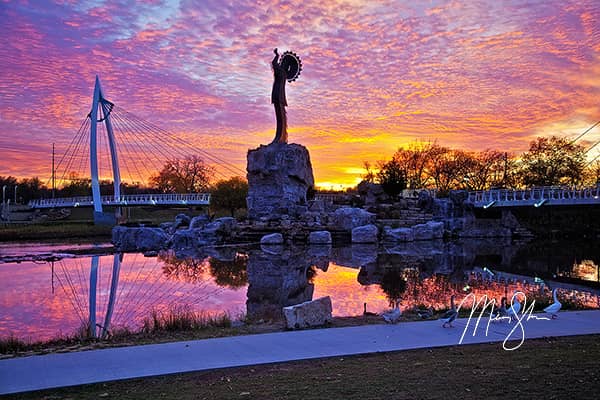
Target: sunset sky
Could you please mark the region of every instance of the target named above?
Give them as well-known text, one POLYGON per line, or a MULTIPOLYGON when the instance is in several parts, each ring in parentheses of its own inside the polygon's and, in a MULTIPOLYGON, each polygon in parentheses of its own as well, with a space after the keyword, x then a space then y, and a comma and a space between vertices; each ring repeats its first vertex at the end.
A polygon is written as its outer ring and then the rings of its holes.
MULTIPOLYGON (((309 147, 317 183, 323 186, 356 184, 364 160, 375 161, 390 157, 397 148, 415 140, 436 140, 443 145, 470 150, 496 149, 520 153, 535 136, 553 134, 574 137, 600 119, 600 2, 596 0, 468 1, 232 1, 218 0, 74 1, 0 1, 0 22, 3 36, 0 51, 0 175, 49 177, 51 144, 56 141, 57 153, 64 151, 90 109, 95 75, 99 75, 106 97, 119 106, 245 169, 246 150, 272 141, 276 121, 270 98, 272 79, 270 64, 273 48, 296 51, 305 66, 299 79, 287 85, 289 140, 309 147)), ((592 143, 600 139, 600 125, 585 137, 592 143)))

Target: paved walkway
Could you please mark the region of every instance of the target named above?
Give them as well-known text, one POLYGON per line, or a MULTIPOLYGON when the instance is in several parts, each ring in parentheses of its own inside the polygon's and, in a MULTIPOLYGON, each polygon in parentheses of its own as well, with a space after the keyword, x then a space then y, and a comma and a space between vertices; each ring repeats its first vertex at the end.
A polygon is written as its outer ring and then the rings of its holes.
MULTIPOLYGON (((442 329, 440 321, 407 322, 394 325, 376 325, 283 332, 151 345, 127 347, 36 356, 0 360, 0 394, 12 393, 122 379, 268 363, 315 358, 453 345, 457 345, 469 320, 461 319, 454 322, 455 328, 442 329)), ((600 334, 600 310, 575 312, 561 312, 557 320, 536 320, 522 321, 526 339, 550 336, 563 336, 587 334, 600 334)), ((483 319, 475 337, 471 329, 464 337, 463 344, 491 342, 498 342, 498 351, 504 351, 501 344, 515 325, 501 322, 491 323, 486 337, 485 330, 487 321, 483 319)), ((511 339, 521 339, 522 329, 517 329, 511 339)), ((514 346, 519 342, 508 342, 508 346, 514 346)), ((476 321, 472 320, 470 326, 474 325, 476 321)))

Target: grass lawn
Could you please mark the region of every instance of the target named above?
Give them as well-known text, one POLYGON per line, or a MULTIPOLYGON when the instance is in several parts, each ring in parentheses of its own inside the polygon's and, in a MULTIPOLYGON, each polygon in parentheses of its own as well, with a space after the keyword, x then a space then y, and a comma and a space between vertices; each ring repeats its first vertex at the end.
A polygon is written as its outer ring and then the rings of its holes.
POLYGON ((0 226, 0 241, 38 240, 44 240, 92 238, 103 238, 110 241, 112 227, 108 226, 97 226, 90 222, 50 222, 41 224, 18 224, 0 226))
POLYGON ((528 340, 517 351, 505 352, 499 343, 449 347, 312 360, 164 376, 73 387, 8 396, 13 399, 96 399, 101 398, 124 399, 352 399, 456 399, 464 398, 481 399, 596 399, 600 390, 600 335, 528 340))

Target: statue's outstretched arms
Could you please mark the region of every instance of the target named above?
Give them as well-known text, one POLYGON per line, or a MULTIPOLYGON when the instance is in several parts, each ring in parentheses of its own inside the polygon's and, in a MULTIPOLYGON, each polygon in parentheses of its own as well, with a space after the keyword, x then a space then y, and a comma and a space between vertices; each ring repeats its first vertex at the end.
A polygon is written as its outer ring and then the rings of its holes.
POLYGON ((278 67, 279 64, 278 63, 279 55, 276 53, 272 61, 272 66, 274 69, 278 67))

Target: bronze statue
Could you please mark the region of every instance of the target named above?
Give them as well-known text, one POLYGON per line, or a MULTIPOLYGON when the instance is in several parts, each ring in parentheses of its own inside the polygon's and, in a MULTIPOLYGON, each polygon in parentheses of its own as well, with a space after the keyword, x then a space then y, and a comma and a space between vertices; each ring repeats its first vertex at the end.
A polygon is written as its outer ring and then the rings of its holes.
POLYGON ((287 131, 287 119, 285 107, 287 106, 285 91, 285 85, 286 81, 291 82, 297 79, 300 74, 302 67, 299 57, 294 53, 287 51, 282 54, 280 59, 277 47, 274 51, 275 56, 272 61, 274 80, 271 97, 271 101, 274 106, 276 115, 277 125, 275 137, 272 143, 287 143, 288 136, 287 131))

